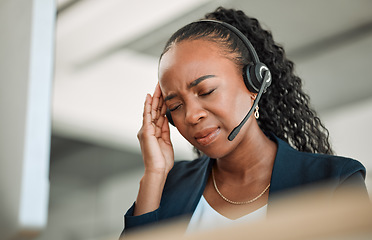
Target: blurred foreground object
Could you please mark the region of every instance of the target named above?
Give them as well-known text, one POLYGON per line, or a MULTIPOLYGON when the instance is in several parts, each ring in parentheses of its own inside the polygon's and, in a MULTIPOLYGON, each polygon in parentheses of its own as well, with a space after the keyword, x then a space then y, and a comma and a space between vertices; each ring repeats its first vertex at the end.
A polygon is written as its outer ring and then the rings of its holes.
POLYGON ((185 235, 184 230, 189 222, 181 221, 172 224, 155 227, 129 234, 123 239, 134 240, 139 239, 143 240, 148 239, 160 239, 164 240, 169 239, 212 239, 216 240, 223 239, 232 239, 236 240, 243 239, 279 240, 318 239, 316 240, 337 239, 369 240, 372 239, 372 204, 370 200, 366 198, 365 193, 354 188, 350 187, 339 192, 335 198, 330 199, 328 190, 323 188, 307 190, 300 193, 290 193, 283 195, 272 205, 269 213, 266 219, 252 223, 237 224, 231 227, 215 229, 214 231, 207 231, 185 235))

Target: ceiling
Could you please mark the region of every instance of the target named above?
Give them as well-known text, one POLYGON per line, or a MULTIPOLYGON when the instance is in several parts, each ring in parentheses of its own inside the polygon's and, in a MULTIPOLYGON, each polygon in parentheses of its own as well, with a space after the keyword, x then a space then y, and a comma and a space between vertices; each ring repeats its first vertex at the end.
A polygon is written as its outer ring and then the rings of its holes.
MULTIPOLYGON (((56 37, 56 54, 55 77, 53 95, 53 134, 60 137, 80 140, 132 152, 139 152, 136 135, 141 123, 143 101, 147 92, 152 93, 157 80, 157 65, 158 57, 167 38, 177 29, 187 23, 202 17, 207 12, 212 11, 219 5, 241 9, 248 15, 258 18, 264 27, 272 31, 275 40, 284 46, 290 59, 296 63, 296 71, 304 81, 304 88, 311 95, 313 106, 322 114, 352 103, 372 96, 372 81, 368 74, 372 60, 372 1, 366 0, 314 0, 310 1, 286 0, 227 0, 221 1, 199 0, 165 0, 149 1, 99 0, 79 1, 59 0, 56 37)), ((172 127, 172 134, 176 155, 183 156, 190 153, 191 148, 172 127)))

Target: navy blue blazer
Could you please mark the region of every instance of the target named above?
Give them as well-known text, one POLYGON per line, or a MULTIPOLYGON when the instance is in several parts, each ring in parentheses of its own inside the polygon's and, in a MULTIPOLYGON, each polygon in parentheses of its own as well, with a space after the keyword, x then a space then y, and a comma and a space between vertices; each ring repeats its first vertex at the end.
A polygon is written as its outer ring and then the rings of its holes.
MULTIPOLYGON (((329 180, 330 194, 332 194, 340 187, 351 182, 359 185, 366 189, 364 181, 366 171, 363 165, 359 162, 353 159, 336 156, 301 152, 296 150, 280 139, 275 136, 270 136, 271 139, 276 142, 278 147, 272 172, 271 183, 269 194, 268 209, 274 197, 277 193, 294 188, 319 182, 329 180)), ((183 161, 175 162, 174 166, 168 175, 164 188, 159 209, 139 216, 133 216, 135 203, 125 214, 125 226, 122 235, 129 229, 168 219, 185 215, 191 216, 195 209, 202 195, 215 160, 203 155, 202 157, 192 161, 183 161)))

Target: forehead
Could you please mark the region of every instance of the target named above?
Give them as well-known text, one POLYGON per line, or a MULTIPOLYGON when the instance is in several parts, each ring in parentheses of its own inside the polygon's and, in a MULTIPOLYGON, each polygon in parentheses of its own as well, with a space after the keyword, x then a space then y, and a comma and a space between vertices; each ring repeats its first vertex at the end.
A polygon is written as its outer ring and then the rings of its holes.
POLYGON ((184 40, 180 42, 174 43, 170 47, 167 52, 164 53, 159 63, 159 69, 165 68, 167 69, 170 67, 179 63, 183 63, 189 60, 203 59, 207 59, 211 57, 219 57, 223 55, 221 47, 216 43, 211 41, 199 39, 197 40, 184 40))
POLYGON ((177 79, 182 79, 189 78, 191 79, 199 77, 203 74, 209 74, 214 71, 216 71, 221 62, 231 61, 227 58, 223 48, 218 44, 214 42, 206 40, 199 39, 197 40, 186 40, 173 44, 170 48, 162 57, 159 63, 159 80, 162 90, 170 83, 170 78, 173 82, 177 79))

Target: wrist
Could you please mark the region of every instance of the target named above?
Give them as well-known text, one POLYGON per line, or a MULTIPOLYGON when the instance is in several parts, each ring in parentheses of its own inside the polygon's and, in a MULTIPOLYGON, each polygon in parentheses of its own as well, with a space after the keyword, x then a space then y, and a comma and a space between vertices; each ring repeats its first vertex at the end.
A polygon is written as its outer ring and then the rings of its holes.
POLYGON ((153 170, 155 169, 145 169, 144 175, 143 176, 141 180, 141 184, 144 183, 154 185, 164 185, 168 173, 164 170, 159 169, 153 170))
POLYGON ((144 175, 148 175, 154 177, 167 177, 168 174, 171 168, 169 170, 166 166, 158 168, 150 167, 146 167, 145 165, 145 168, 144 175))

